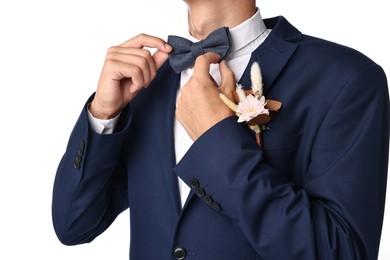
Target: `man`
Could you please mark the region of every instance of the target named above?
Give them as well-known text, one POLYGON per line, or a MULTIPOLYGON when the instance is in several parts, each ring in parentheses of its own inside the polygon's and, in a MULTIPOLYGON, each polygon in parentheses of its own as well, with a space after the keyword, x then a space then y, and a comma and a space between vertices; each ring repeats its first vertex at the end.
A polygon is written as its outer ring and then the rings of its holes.
POLYGON ((389 134, 389 100, 386 78, 381 68, 368 58, 352 49, 302 34, 283 17, 262 20, 254 0, 187 0, 190 39, 194 41, 204 39, 219 28, 230 27, 231 45, 227 57, 210 52, 198 56, 195 63, 177 72, 173 72, 174 60, 167 62, 169 55, 179 48, 151 35, 140 35, 108 51, 96 92, 87 102, 71 134, 67 149, 57 171, 53 195, 53 221, 56 232, 62 243, 72 245, 89 242, 105 231, 121 212, 130 207, 131 219, 130 259, 353 259, 373 259, 377 257, 382 225, 387 173, 389 134), (282 102, 282 107, 261 133, 261 147, 257 144, 255 135, 245 123, 237 123, 237 117, 220 97, 220 92, 231 98, 237 81, 246 88, 251 88, 250 69, 254 61, 260 64, 263 81, 263 91, 266 98, 282 102), (144 47, 157 49, 153 56, 144 47))

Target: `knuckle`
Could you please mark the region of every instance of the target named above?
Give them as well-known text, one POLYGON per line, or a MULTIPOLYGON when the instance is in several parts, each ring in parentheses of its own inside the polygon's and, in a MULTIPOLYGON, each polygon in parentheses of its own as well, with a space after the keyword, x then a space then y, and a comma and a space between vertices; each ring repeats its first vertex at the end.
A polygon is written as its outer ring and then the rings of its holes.
POLYGON ((138 38, 142 38, 146 36, 146 34, 145 33, 141 33, 136 36, 138 38))
POLYGON ((140 66, 144 68, 147 67, 148 67, 149 63, 147 58, 143 57, 139 57, 140 66))
POLYGON ((146 58, 149 59, 152 57, 152 56, 149 50, 145 49, 141 49, 140 51, 140 55, 141 55, 146 58))
POLYGON ((132 66, 128 69, 130 69, 132 75, 134 75, 134 77, 139 77, 142 73, 141 67, 140 69, 138 66, 132 66))
POLYGON ((105 61, 104 68, 106 70, 111 70, 116 66, 116 62, 114 60, 108 59, 105 61))
POLYGON ((108 48, 107 53, 108 54, 112 53, 117 52, 118 47, 116 46, 112 46, 108 48))
POLYGON ((108 52, 106 56, 106 60, 108 61, 116 59, 115 58, 115 52, 108 52))
POLYGON ((150 35, 148 35, 144 33, 142 33, 138 34, 135 38, 136 38, 142 42, 146 40, 146 38, 150 35))

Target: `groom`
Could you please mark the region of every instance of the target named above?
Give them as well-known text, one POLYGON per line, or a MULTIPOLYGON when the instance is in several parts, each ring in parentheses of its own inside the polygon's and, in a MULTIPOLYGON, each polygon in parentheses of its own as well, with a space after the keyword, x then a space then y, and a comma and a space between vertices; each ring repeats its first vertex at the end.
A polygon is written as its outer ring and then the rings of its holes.
POLYGON ((90 242, 106 230, 119 214, 130 207, 131 221, 130 259, 154 260, 159 259, 222 259, 226 260, 249 259, 376 259, 380 241, 385 199, 389 144, 389 98, 386 78, 381 67, 362 54, 350 48, 302 34, 282 16, 263 20, 254 0, 185 0, 188 6, 189 40, 194 42, 208 38, 205 42, 191 44, 182 38, 168 43, 156 37, 142 34, 108 50, 96 92, 87 102, 71 134, 66 151, 59 165, 54 184, 52 211, 54 228, 61 242, 68 245, 90 242), (221 92, 231 99, 237 82, 249 90, 252 83, 250 68, 254 62, 260 64, 263 93, 266 98, 281 102, 282 106, 261 132, 261 147, 257 144, 255 134, 246 123, 238 123, 236 114, 220 99, 221 92), (216 42, 229 43, 222 48, 208 49, 216 42), (183 46, 188 44, 194 53, 186 53, 183 46), (153 55, 143 47, 157 49, 153 55))

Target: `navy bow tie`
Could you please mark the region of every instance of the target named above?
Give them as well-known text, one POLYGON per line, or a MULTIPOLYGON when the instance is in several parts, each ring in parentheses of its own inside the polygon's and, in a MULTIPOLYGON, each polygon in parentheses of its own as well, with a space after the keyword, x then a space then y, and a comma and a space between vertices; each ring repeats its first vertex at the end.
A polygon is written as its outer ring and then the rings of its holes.
POLYGON ((231 39, 228 27, 223 27, 214 31, 210 34, 203 40, 194 43, 187 39, 177 36, 168 35, 168 43, 173 47, 173 51, 169 54, 169 61, 171 66, 176 73, 179 73, 185 69, 193 65, 194 62, 197 57, 208 52, 212 52, 216 53, 221 56, 221 62, 229 53, 230 49, 231 39))

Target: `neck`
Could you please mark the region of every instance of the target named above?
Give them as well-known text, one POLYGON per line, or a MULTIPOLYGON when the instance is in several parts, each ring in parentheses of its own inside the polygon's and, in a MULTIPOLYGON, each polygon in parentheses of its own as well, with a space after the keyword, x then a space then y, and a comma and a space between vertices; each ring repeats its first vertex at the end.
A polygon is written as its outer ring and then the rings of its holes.
POLYGON ((213 31, 224 26, 232 28, 238 25, 251 17, 256 11, 256 0, 186 0, 188 11, 188 19, 189 31, 192 36, 200 40, 204 38, 213 31))

